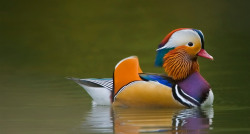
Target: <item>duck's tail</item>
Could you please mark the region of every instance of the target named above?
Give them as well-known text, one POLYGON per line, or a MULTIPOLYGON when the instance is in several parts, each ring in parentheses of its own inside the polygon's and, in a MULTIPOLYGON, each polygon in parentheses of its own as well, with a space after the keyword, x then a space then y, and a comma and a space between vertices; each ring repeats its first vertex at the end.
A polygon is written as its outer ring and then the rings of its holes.
POLYGON ((112 78, 96 79, 95 78, 85 79, 74 78, 70 77, 72 78, 67 78, 74 81, 86 90, 87 92, 92 98, 95 104, 100 105, 110 105, 111 103, 111 93, 113 89, 113 80, 112 78))
POLYGON ((127 85, 132 82, 137 81, 138 81, 142 80, 139 75, 139 73, 142 73, 142 71, 139 65, 139 62, 137 57, 135 56, 130 56, 132 57, 128 57, 120 61, 115 67, 115 69, 113 77, 114 82, 114 86, 112 94, 112 100, 122 88, 123 87, 127 85))

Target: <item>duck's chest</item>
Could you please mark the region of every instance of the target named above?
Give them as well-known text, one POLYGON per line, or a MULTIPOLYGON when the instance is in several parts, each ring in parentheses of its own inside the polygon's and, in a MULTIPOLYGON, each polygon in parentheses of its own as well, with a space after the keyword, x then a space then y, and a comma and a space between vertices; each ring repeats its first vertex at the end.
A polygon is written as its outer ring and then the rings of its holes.
POLYGON ((179 82, 175 85, 173 87, 173 94, 176 100, 189 107, 197 106, 201 106, 210 96, 211 92, 212 94, 211 88, 208 82, 197 72, 196 72, 192 74, 184 80, 179 82))

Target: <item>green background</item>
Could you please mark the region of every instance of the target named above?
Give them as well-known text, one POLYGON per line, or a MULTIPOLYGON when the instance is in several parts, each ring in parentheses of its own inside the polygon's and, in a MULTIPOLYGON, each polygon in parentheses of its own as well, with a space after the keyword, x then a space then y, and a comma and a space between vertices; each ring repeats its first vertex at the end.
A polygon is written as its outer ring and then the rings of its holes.
POLYGON ((247 124, 249 120, 249 83, 250 68, 249 43, 250 39, 249 35, 250 27, 249 6, 250 2, 246 0, 235 1, 231 0, 209 1, 178 1, 146 0, 130 1, 121 0, 99 1, 86 1, 46 0, 42 1, 26 0, 0 0, 0 7, 0 122, 0 132, 8 133, 15 132, 32 133, 38 130, 42 132, 66 132, 63 130, 70 130, 73 124, 80 120, 84 120, 83 113, 91 108, 91 99, 79 86, 64 77, 71 76, 83 78, 98 77, 96 78, 111 77, 115 66, 118 61, 128 56, 135 55, 139 57, 141 67, 144 72, 164 73, 163 69, 154 67, 155 50, 166 34, 177 28, 193 28, 202 30, 205 37, 205 48, 214 58, 214 62, 199 57, 201 73, 211 85, 215 96, 215 114, 213 132, 225 132, 250 131, 247 124), (49 129, 51 122, 57 122, 55 129, 49 129), (69 116, 64 120, 64 116, 69 116), (46 123, 41 123, 39 119, 46 123))

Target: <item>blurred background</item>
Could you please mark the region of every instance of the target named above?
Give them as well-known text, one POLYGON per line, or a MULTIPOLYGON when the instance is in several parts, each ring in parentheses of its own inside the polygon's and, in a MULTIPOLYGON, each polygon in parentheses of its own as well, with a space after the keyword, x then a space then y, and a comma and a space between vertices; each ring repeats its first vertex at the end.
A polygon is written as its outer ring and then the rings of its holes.
POLYGON ((0 0, 0 133, 33 133, 38 131, 42 133, 47 132, 59 133, 75 132, 75 126, 85 119, 86 113, 91 107, 91 99, 80 86, 64 78, 70 76, 84 78, 93 78, 111 77, 116 63, 128 56, 135 55, 139 57, 141 67, 144 72, 164 73, 163 69, 154 67, 155 50, 166 34, 177 28, 193 28, 202 30, 205 37, 205 49, 214 57, 215 61, 199 58, 200 69, 202 74, 212 86, 215 97, 215 104, 214 132, 224 132, 228 126, 232 132, 239 131, 250 131, 248 124, 249 116, 249 79, 250 58, 249 53, 250 29, 249 0, 235 1, 231 0, 209 1, 145 1, 141 0, 135 1, 130 0, 90 1, 75 0, 71 1, 61 0, 45 0, 41 1, 25 0, 0 0), (233 120, 226 124, 229 118, 233 120))

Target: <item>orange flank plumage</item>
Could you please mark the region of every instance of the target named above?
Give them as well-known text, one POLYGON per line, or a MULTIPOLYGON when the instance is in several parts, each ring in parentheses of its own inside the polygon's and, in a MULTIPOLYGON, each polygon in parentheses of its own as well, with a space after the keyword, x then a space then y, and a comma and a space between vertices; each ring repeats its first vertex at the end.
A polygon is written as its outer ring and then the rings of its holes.
POLYGON ((131 56, 121 61, 116 65, 114 73, 114 91, 113 95, 115 96, 119 91, 122 87, 130 83, 131 82, 141 80, 141 79, 138 74, 141 73, 142 73, 142 71, 139 65, 138 58, 135 56, 131 56))
POLYGON ((120 106, 139 107, 185 107, 182 105, 173 98, 172 93, 172 88, 163 85, 157 82, 152 81, 148 82, 144 81, 139 81, 125 87, 127 88, 124 90, 116 96, 115 100, 113 103, 114 106, 120 106))

